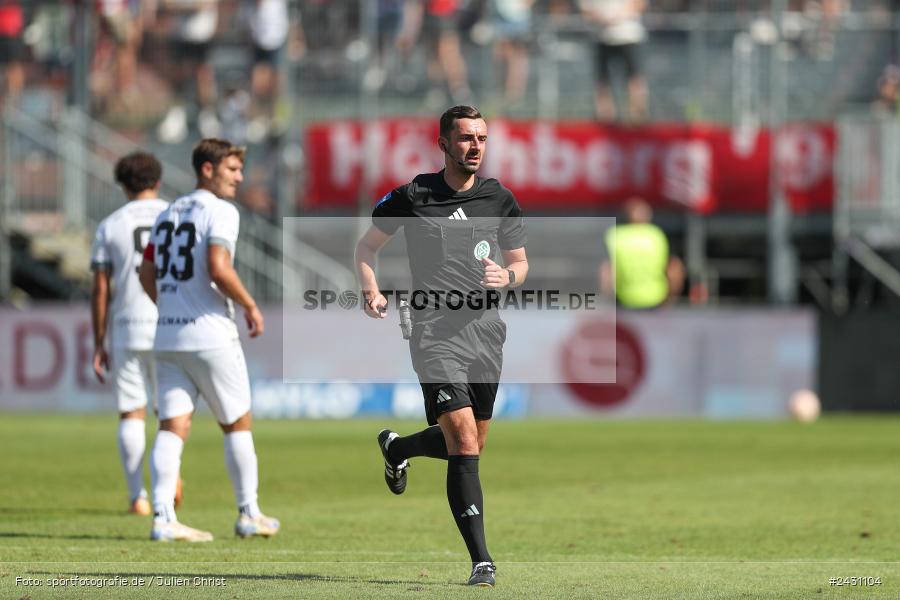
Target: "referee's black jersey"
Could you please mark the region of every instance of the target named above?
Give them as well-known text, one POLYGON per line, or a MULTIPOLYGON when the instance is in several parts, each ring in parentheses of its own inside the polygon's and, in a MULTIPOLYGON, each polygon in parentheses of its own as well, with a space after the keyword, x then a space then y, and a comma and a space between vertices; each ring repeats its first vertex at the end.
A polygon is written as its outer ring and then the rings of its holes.
MULTIPOLYGON (((407 245, 413 290, 485 294, 481 282, 484 272, 482 257, 486 256, 502 265, 499 250, 510 250, 525 247, 526 236, 522 212, 513 194, 495 179, 476 177, 474 185, 466 191, 453 191, 446 183, 442 172, 418 175, 412 182, 395 189, 380 200, 373 210, 373 224, 380 230, 391 235, 403 228, 407 245)), ((428 319, 431 315, 412 302, 418 321, 428 319)), ((485 316, 481 310, 478 319, 485 316)))

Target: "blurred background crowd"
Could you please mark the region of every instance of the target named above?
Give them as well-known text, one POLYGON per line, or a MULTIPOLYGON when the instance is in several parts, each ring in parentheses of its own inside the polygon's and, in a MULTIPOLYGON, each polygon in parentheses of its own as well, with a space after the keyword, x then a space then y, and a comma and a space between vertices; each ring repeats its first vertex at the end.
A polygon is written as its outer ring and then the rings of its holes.
MULTIPOLYGON (((655 0, 652 4, 643 0, 379 0, 375 2, 338 2, 326 0, 0 0, 0 60, 3 64, 3 100, 38 114, 77 99, 97 119, 142 141, 174 145, 197 136, 223 135, 240 143, 265 144, 312 118, 432 113, 454 103, 476 103, 488 116, 596 117, 601 120, 733 119, 731 56, 735 37, 745 29, 762 45, 774 37, 769 0, 655 0)), ((789 0, 784 24, 785 59, 798 63, 790 111, 800 117, 828 118, 850 103, 873 103, 874 109, 893 114, 897 109, 900 70, 892 64, 896 54, 894 0, 789 0)), ((272 212, 270 189, 248 199, 261 212, 272 212)))
MULTIPOLYGON (((190 133, 227 132, 255 143, 284 131, 290 110, 319 115, 357 110, 352 99, 363 93, 381 98, 381 114, 436 110, 454 102, 475 102, 494 115, 533 116, 540 112, 563 116, 584 116, 594 112, 599 119, 676 119, 698 117, 728 119, 727 109, 694 97, 701 93, 716 101, 716 86, 728 87, 720 54, 730 54, 736 36, 747 30, 758 44, 773 43, 777 34, 771 16, 772 0, 533 0, 378 0, 374 2, 337 2, 326 0, 0 0, 0 36, 4 99, 15 102, 23 93, 76 93, 85 85, 91 112, 118 127, 138 129, 154 126, 160 142, 177 143, 190 133), (583 102, 591 80, 607 88, 620 78, 626 83, 622 107, 600 93, 595 104, 583 102), (547 68, 561 81, 551 106, 539 94, 550 95, 547 68), (82 58, 88 62, 88 79, 74 82, 73 64, 82 58), (310 95, 316 104, 299 107, 310 95)), ((808 95, 808 105, 798 104, 798 111, 823 117, 844 103, 875 99, 889 106, 898 76, 890 67, 895 55, 895 0, 784 0, 783 52, 785 60, 866 64, 867 85, 848 74, 821 106, 814 83, 794 92, 808 95)))

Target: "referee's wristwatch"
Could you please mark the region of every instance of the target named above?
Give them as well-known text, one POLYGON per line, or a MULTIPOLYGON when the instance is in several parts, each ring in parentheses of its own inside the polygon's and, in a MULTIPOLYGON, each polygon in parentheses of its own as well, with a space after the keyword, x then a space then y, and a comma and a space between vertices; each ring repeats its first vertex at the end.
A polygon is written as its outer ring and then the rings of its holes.
POLYGON ((510 269, 507 269, 507 270, 509 281, 507 285, 511 285, 515 284, 516 280, 516 276, 514 271, 510 269))

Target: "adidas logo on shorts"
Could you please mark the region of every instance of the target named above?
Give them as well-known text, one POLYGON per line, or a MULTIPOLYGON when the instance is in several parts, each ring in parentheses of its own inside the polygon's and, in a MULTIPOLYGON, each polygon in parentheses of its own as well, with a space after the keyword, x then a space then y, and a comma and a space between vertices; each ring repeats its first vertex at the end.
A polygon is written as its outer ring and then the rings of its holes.
POLYGON ((451 395, 443 389, 438 392, 436 402, 438 403, 442 403, 450 400, 451 399, 451 395))

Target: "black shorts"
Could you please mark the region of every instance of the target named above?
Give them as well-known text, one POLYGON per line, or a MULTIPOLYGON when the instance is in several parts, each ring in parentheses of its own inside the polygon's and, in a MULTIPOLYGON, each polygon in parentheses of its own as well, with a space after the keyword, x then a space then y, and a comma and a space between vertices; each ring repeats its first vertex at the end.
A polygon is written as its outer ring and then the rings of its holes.
POLYGON ((502 353, 506 335, 506 324, 500 320, 493 319, 472 321, 462 326, 427 324, 415 326, 410 341, 411 358, 423 391, 426 416, 429 425, 435 425, 440 415, 471 406, 476 420, 489 420, 492 416, 502 368, 502 353))
POLYGON ((20 37, 14 38, 12 37, 0 36, 0 64, 7 64, 23 60, 25 57, 26 52, 25 46, 20 37))
POLYGON ((211 47, 211 42, 196 43, 182 40, 172 43, 175 61, 183 64, 196 65, 202 65, 207 62, 211 47))
POLYGON ((598 81, 605 83, 611 80, 612 65, 617 62, 621 62, 625 70, 626 77, 630 79, 640 74, 640 44, 632 44, 610 45, 599 42, 596 46, 596 76, 598 81))
POLYGON ((259 64, 264 63, 276 67, 280 66, 283 53, 284 45, 274 49, 266 49, 254 44, 253 55, 254 64, 259 64))
POLYGON ((437 39, 441 36, 448 33, 456 33, 458 29, 458 21, 455 15, 441 16, 431 14, 426 12, 423 16, 423 20, 421 28, 421 38, 428 40, 432 43, 436 43, 437 39))

